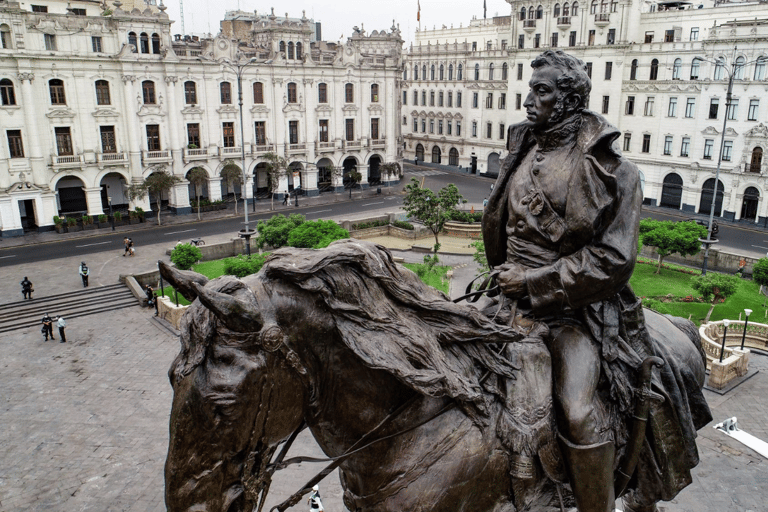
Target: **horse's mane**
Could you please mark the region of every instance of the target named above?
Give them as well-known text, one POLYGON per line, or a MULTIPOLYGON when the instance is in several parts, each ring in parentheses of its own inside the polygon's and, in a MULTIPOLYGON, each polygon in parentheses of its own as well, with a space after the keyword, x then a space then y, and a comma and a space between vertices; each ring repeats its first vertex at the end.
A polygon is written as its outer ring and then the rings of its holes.
POLYGON ((387 371, 416 391, 432 396, 448 396, 457 400, 476 421, 488 413, 487 396, 480 381, 483 371, 514 379, 513 368, 509 362, 495 353, 492 344, 514 341, 523 337, 517 331, 494 323, 473 307, 455 304, 444 294, 426 285, 411 271, 395 264, 390 253, 383 247, 373 243, 351 239, 333 243, 324 250, 298 249, 281 249, 272 253, 262 270, 267 278, 287 281, 320 298, 333 316, 344 343, 369 367, 387 371))

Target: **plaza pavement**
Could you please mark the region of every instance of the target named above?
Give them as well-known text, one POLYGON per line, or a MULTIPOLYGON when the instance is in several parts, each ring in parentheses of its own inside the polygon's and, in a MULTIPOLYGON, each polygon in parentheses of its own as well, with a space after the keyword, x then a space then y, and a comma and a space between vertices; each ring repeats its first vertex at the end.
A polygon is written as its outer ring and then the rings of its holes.
MULTIPOLYGON (((138 307, 68 320, 67 344, 44 342, 37 327, 5 334, 0 339, 0 512, 33 511, 164 511, 163 468, 168 438, 168 419, 172 396, 166 373, 179 348, 176 338, 152 320, 152 311, 138 307)), ((699 432, 699 448, 702 460, 694 472, 694 482, 672 502, 659 504, 661 512, 764 512, 768 510, 768 469, 765 458, 715 430, 709 425, 699 432)), ((736 415, 742 429, 768 441, 768 359, 753 355, 752 366, 762 370, 725 396, 705 391, 717 422, 736 415)), ((76 270, 81 257, 50 260, 27 269, 23 264, 0 268, 0 294, 4 303, 20 300, 18 281, 29 274, 40 296, 76 290, 81 286, 76 270)), ((152 269, 158 259, 165 258, 165 245, 137 247, 137 256, 124 258, 121 251, 96 253, 88 257, 92 287, 116 283, 118 275, 152 269)), ((268 507, 286 498, 324 465, 304 463, 279 473, 272 487, 268 507)), ((458 296, 475 271, 469 255, 442 255, 442 262, 456 267, 451 293, 458 296)), ((344 511, 337 474, 332 474, 320 486, 327 511, 344 511)), ((309 436, 302 435, 290 454, 320 455, 319 449, 309 436)), ((424 255, 401 250, 400 240, 376 239, 409 261, 420 261, 424 255)), ((451 245, 446 237, 440 239, 444 250, 451 245)), ((304 510, 304 502, 290 510, 304 510)))

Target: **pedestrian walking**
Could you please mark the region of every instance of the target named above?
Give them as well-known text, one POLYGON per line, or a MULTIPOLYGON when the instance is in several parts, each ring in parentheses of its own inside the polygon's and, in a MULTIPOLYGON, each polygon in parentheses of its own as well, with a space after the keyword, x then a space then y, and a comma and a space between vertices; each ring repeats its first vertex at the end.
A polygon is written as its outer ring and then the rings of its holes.
POLYGON ((128 251, 130 256, 134 256, 135 255, 134 244, 131 238, 128 238, 128 251))
POLYGON ((65 329, 67 324, 66 323, 62 316, 57 316, 57 325, 59 333, 61 339, 60 343, 66 343, 65 329))
POLYGON ((310 506, 310 512, 324 511, 324 508, 321 499, 318 485, 314 485, 308 499, 308 502, 310 506))
POLYGON ((488 197, 484 198, 483 203, 483 208, 486 208, 488 204, 488 198, 486 198, 488 197))
POLYGON ((87 268, 86 262, 82 261, 80 265, 79 270, 79 275, 81 276, 83 284, 83 287, 88 287, 89 283, 88 281, 90 272, 88 266, 87 268))
POLYGON ((124 257, 129 254, 130 254, 130 248, 129 243, 130 239, 126 236, 125 238, 124 236, 124 248, 125 248, 123 256, 124 257))
POLYGON ((42 332, 44 336, 44 341, 47 342, 49 337, 53 340, 56 338, 53 336, 52 325, 53 320, 46 312, 42 318, 42 332))
POLYGON ((284 194, 284 199, 282 204, 284 205, 284 206, 288 204, 288 199, 289 195, 287 189, 284 194))
POLYGON ((23 298, 32 300, 32 294, 34 291, 33 286, 33 282, 29 281, 26 275, 20 283, 22 290, 23 298))

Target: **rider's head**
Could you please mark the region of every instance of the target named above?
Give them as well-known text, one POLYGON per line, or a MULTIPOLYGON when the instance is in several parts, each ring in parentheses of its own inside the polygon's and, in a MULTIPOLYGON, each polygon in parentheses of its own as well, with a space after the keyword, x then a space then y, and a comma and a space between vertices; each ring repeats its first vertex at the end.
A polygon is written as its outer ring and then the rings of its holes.
POLYGON ((591 89, 591 82, 587 73, 585 63, 579 59, 566 54, 560 50, 547 50, 532 61, 533 74, 529 83, 530 91, 524 104, 528 119, 536 129, 546 129, 583 110, 591 89))

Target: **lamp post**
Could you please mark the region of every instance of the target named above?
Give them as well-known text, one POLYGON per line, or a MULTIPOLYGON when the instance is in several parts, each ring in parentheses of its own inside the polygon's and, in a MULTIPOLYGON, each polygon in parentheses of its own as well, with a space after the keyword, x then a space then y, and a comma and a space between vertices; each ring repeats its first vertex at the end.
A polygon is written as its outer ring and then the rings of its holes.
POLYGON ((112 201, 112 200, 111 196, 108 196, 108 200, 110 211, 111 227, 112 231, 115 231, 115 222, 113 214, 112 201))
POLYGON ((752 312, 752 310, 750 309, 745 309, 746 318, 745 319, 744 328, 741 343, 741 350, 743 350, 744 349, 745 339, 748 321, 749 316, 752 312))
POLYGON ((727 330, 730 323, 729 319, 724 319, 723 322, 724 327, 724 331, 721 345, 721 349, 719 358, 719 362, 722 362, 723 360, 724 351, 726 343, 727 330))

